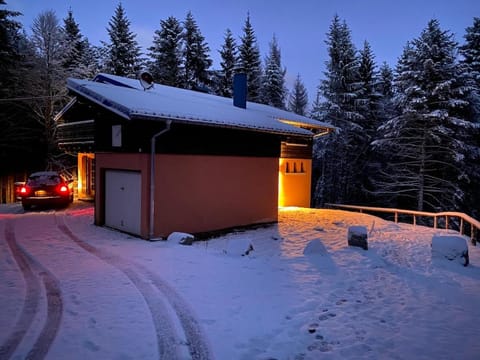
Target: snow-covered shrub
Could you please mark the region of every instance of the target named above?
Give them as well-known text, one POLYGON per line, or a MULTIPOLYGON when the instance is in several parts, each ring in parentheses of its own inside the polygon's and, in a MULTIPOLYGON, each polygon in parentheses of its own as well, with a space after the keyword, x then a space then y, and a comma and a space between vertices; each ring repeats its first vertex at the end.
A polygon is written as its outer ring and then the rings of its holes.
POLYGON ((226 254, 236 256, 245 256, 250 254, 254 249, 253 243, 249 238, 241 237, 235 237, 228 240, 225 247, 223 251, 226 254))

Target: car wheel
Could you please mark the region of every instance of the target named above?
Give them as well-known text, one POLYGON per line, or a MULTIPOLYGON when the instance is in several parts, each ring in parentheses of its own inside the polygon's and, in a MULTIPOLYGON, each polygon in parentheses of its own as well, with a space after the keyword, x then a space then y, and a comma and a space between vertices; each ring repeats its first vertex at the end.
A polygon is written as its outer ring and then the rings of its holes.
POLYGON ((29 204, 22 204, 24 210, 27 211, 31 209, 31 205, 29 204))

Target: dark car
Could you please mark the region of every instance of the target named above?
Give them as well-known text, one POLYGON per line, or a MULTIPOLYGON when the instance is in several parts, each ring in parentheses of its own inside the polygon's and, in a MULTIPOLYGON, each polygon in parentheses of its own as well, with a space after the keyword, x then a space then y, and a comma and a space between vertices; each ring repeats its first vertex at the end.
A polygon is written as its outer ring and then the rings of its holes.
POLYGON ((33 206, 66 206, 72 202, 73 202, 73 181, 67 179, 59 173, 55 171, 45 171, 41 172, 35 172, 30 175, 24 185, 19 188, 19 193, 24 210, 29 210, 33 204, 33 206))

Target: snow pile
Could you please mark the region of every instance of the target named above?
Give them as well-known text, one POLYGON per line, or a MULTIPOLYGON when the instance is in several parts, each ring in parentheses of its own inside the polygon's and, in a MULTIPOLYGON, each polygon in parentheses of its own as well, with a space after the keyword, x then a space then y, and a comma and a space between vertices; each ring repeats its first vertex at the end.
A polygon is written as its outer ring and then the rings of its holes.
POLYGON ((327 251, 320 239, 315 239, 311 241, 305 246, 303 253, 306 255, 318 255, 323 256, 327 254, 327 251))
POLYGON ((463 237, 451 235, 448 236, 444 235, 434 235, 432 239, 432 258, 438 258, 442 259, 455 260, 460 262, 466 267, 469 263, 468 245, 466 241, 463 237))
POLYGON ((167 241, 174 242, 183 245, 192 245, 192 244, 194 240, 194 235, 188 233, 180 232, 173 232, 167 237, 167 241))
POLYGON ((226 240, 224 246, 223 252, 230 256, 244 256, 249 255, 253 250, 254 252, 254 247, 251 239, 242 237, 233 237, 233 238, 226 240))

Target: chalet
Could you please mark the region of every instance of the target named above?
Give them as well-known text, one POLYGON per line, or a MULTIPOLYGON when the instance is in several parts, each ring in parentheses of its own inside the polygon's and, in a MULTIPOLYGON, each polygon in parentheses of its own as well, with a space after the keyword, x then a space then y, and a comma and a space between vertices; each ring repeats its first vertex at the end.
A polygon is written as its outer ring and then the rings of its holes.
POLYGON ((68 79, 67 87, 74 98, 57 117, 60 147, 78 157, 78 197, 95 199, 95 224, 107 226, 148 239, 164 238, 175 231, 197 234, 243 226, 277 221, 279 206, 310 207, 312 145, 314 137, 326 134, 333 129, 328 125, 303 116, 268 106, 246 101, 245 77, 240 75, 236 79, 234 99, 151 83, 145 78, 138 80, 99 73, 93 80, 68 79))

